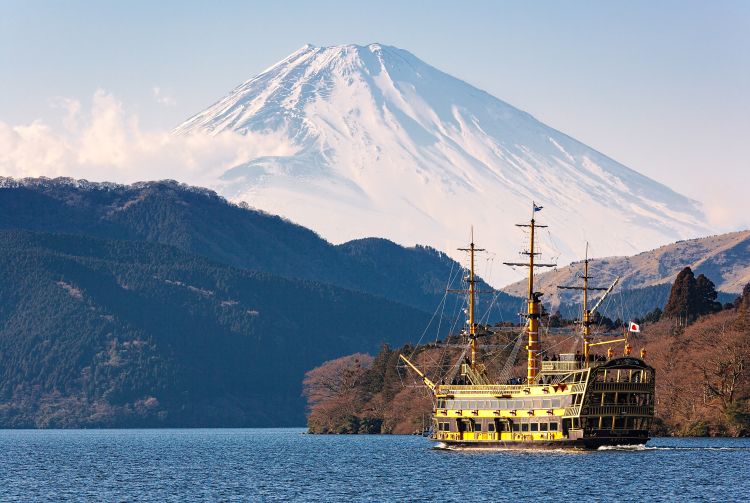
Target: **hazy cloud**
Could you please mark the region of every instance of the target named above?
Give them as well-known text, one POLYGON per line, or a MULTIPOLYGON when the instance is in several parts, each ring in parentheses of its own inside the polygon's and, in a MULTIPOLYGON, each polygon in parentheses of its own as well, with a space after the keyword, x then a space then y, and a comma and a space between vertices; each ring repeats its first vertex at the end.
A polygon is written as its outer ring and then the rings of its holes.
POLYGON ((158 86, 154 86, 152 89, 152 93, 155 101, 161 105, 167 106, 171 107, 176 105, 176 100, 171 96, 167 94, 158 86))
POLYGON ((40 120, 24 125, 11 125, 0 121, 0 174, 15 177, 48 176, 68 176, 96 181, 111 181, 125 183, 137 181, 169 178, 197 185, 212 187, 227 169, 260 156, 289 155, 297 150, 284 138, 273 135, 223 133, 213 136, 198 134, 187 136, 176 136, 167 131, 146 131, 141 128, 137 116, 128 112, 118 98, 103 90, 96 90, 90 109, 85 112, 79 101, 65 98, 56 99, 52 106, 64 110, 63 127, 57 130, 40 120))

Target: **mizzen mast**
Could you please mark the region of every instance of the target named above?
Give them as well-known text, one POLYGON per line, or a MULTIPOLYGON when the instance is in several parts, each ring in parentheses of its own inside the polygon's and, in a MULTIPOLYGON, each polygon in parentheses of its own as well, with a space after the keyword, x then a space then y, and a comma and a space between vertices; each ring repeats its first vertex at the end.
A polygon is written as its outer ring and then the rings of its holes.
POLYGON ((529 250, 519 253, 529 257, 527 262, 520 263, 512 262, 504 262, 505 265, 514 266, 524 266, 528 268, 527 312, 525 316, 528 320, 527 331, 528 336, 527 353, 527 382, 532 383, 539 372, 540 363, 539 358, 540 347, 539 332, 539 322, 542 310, 541 301, 542 292, 534 292, 534 267, 555 267, 557 264, 535 263, 535 257, 542 254, 535 251, 535 229, 544 228, 548 226, 536 224, 534 214, 544 208, 532 202, 532 217, 529 224, 516 224, 516 227, 530 228, 530 237, 529 250))
POLYGON ((583 286, 567 285, 558 285, 559 289, 579 290, 583 292, 582 318, 581 322, 583 329, 583 338, 584 348, 583 357, 585 366, 590 366, 589 355, 591 346, 603 344, 607 344, 620 341, 621 339, 591 344, 591 325, 593 324, 592 317, 603 301, 612 291, 619 281, 620 277, 618 275, 608 288, 600 287, 590 287, 588 282, 591 277, 588 271, 589 262, 588 255, 588 243, 587 243, 584 263, 583 286), (605 291, 602 296, 591 310, 588 309, 588 291, 605 291))
POLYGON ((592 324, 591 316, 594 310, 588 310, 588 291, 609 291, 612 287, 608 288, 598 287, 589 287, 589 280, 590 278, 588 270, 589 263, 588 254, 588 241, 587 243, 584 263, 583 286, 565 285, 558 285, 558 289, 581 290, 583 293, 583 303, 582 310, 583 310, 581 323, 583 328, 583 357, 585 366, 589 366, 590 334, 590 328, 592 324))

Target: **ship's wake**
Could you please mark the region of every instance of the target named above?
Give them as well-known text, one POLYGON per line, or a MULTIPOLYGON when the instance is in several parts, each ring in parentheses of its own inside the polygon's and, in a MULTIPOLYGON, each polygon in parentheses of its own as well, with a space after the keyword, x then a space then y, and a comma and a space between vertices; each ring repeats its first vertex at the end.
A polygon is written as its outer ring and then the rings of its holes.
POLYGON ((600 446, 596 451, 628 451, 632 452, 653 451, 736 451, 750 451, 750 446, 721 446, 717 447, 709 446, 649 446, 642 444, 636 445, 600 446))

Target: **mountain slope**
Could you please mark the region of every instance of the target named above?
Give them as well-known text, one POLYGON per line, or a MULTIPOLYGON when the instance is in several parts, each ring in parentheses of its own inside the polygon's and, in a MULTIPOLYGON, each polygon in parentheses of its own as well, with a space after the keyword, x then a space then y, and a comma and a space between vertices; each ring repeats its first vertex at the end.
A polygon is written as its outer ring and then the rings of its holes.
MULTIPOLYGON (((715 283, 717 290, 734 294, 740 293, 745 285, 750 283, 750 231, 741 231, 697 239, 681 241, 667 245, 629 257, 608 257, 592 260, 590 264, 590 273, 600 283, 608 283, 617 276, 621 277, 620 288, 630 290, 659 285, 669 285, 684 267, 691 267, 695 274, 704 274, 715 283)), ((582 262, 576 262, 567 266, 538 275, 536 279, 537 288, 545 293, 545 298, 555 306, 560 302, 560 293, 555 286, 576 283, 576 275, 582 274, 582 262)), ((526 286, 524 282, 518 282, 503 288, 506 292, 516 295, 522 295, 526 286)), ((563 302, 569 301, 572 297, 564 292, 563 302)))
MULTIPOLYGON (((604 254, 632 253, 666 242, 706 233, 703 216, 696 203, 649 179, 492 96, 426 64, 407 51, 379 44, 364 46, 305 47, 231 91, 229 95, 176 128, 174 134, 239 132, 255 143, 259 135, 270 135, 276 144, 284 142, 289 155, 269 155, 249 159, 225 172, 215 187, 228 197, 247 200, 252 206, 283 215, 320 232, 328 239, 339 241, 375 234, 402 243, 424 243, 449 251, 460 245, 470 224, 475 224, 484 245, 507 257, 517 252, 517 240, 507 238, 512 224, 528 219, 532 199, 545 206, 544 220, 554 228, 555 244, 548 251, 564 262, 575 259, 585 235, 595 233, 604 254)), ((514 275, 497 268, 491 280, 510 279, 514 275)))
POLYGON ((231 268, 167 246, 144 242, 104 240, 81 236, 2 230, 0 238, 0 356, 0 427, 251 426, 298 426, 304 424, 304 404, 301 398, 301 382, 305 371, 329 359, 357 351, 375 351, 383 341, 396 345, 419 335, 430 317, 421 311, 377 297, 307 281, 293 280, 231 268))
MULTIPOLYGON (((290 278, 317 281, 385 298, 432 313, 443 297, 447 286, 460 288, 459 265, 441 252, 421 246, 405 248, 383 239, 370 239, 334 246, 306 228, 291 223, 279 217, 231 204, 212 191, 167 181, 122 185, 66 179, 20 179, 0 178, 0 229, 24 229, 58 233, 81 234, 108 239, 140 240, 165 244, 235 267, 266 272, 290 278)), ((494 319, 515 318, 519 304, 519 300, 500 293, 494 307, 494 319)))

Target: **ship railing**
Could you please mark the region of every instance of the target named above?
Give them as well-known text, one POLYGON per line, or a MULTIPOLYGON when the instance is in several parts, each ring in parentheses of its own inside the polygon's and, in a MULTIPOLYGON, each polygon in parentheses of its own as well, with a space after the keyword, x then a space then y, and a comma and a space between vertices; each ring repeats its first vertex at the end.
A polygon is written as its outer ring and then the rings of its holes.
POLYGON ((642 406, 626 405, 622 405, 589 406, 584 408, 583 415, 592 416, 621 416, 625 415, 648 416, 653 415, 653 406, 642 406))
POLYGON ((485 394, 517 394, 522 392, 523 388, 528 387, 524 385, 461 385, 460 388, 455 388, 450 385, 440 385, 436 388, 436 392, 442 394, 464 394, 473 392, 485 394))
POLYGON ((566 407, 564 410, 564 416, 578 416, 580 411, 581 406, 572 406, 570 407, 566 407))
POLYGON ((572 393, 580 393, 584 392, 586 386, 586 382, 582 382, 574 384, 571 390, 572 393))
POLYGON ((550 372, 561 371, 570 371, 579 370, 581 367, 581 362, 575 361, 542 361, 542 371, 550 372))
POLYGON ((629 392, 649 392, 653 387, 653 383, 643 382, 638 383, 634 382, 592 382, 592 391, 606 391, 629 392))

